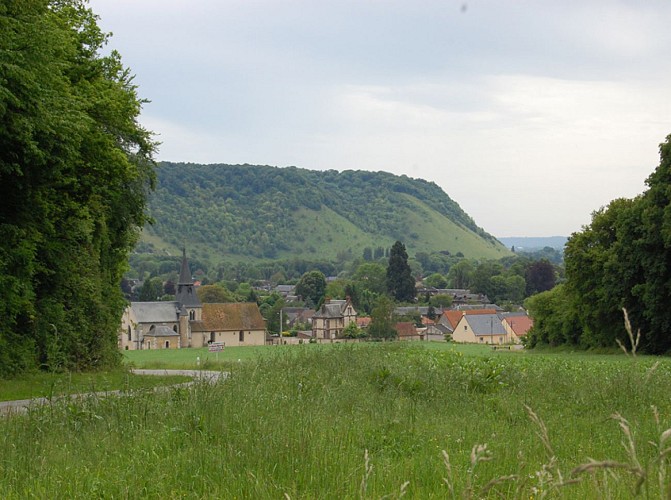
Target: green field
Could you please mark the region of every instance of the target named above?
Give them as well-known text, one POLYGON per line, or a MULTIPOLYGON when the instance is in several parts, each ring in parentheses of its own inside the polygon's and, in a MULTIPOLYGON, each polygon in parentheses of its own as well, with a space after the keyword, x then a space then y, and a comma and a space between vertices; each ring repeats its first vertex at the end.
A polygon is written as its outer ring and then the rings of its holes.
MULTIPOLYGON (((671 471, 669 467, 671 414, 671 359, 497 352, 478 346, 455 347, 445 343, 393 343, 380 344, 271 346, 249 350, 246 358, 241 354, 245 348, 230 348, 219 356, 232 375, 224 382, 172 389, 160 394, 141 390, 130 396, 56 405, 0 421, 0 495, 4 498, 60 497, 65 498, 374 498, 630 498, 638 494, 645 498, 668 498, 671 471)), ((161 360, 149 356, 177 356, 164 363, 185 366, 195 350, 126 353, 130 363, 150 365, 161 360)))
POLYGON ((85 373, 66 373, 62 374, 48 373, 36 373, 24 375, 19 379, 0 380, 0 401, 21 400, 42 397, 55 397, 72 394, 121 390, 130 391, 191 381, 191 377, 179 376, 156 376, 131 374, 126 371, 117 371, 115 372, 85 373))

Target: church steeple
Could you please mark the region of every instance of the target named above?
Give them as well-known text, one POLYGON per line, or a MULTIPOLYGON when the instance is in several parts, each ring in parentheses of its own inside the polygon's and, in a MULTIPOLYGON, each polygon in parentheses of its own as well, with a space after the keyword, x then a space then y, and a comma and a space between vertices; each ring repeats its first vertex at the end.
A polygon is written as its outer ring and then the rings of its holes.
POLYGON ((175 299, 180 305, 180 307, 203 307, 196 293, 191 273, 186 255, 186 251, 183 247, 183 253, 180 274, 177 286, 177 291, 175 299))

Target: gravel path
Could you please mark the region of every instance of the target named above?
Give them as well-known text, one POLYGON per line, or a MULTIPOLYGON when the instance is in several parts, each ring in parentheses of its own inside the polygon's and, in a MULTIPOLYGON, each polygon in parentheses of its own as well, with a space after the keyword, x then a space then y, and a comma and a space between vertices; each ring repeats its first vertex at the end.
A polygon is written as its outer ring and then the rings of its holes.
MULTIPOLYGON (((157 370, 141 369, 133 369, 131 372, 138 375, 156 375, 161 376, 180 375, 193 377, 194 381, 181 384, 176 384, 182 386, 189 385, 198 380, 204 380, 212 382, 216 382, 228 378, 228 372, 192 370, 173 370, 161 369, 157 370)), ((0 416, 23 414, 27 413, 28 407, 47 404, 58 398, 51 398, 42 397, 22 400, 4 401, 0 402, 0 416)), ((119 390, 92 393, 76 394, 68 396, 63 396, 73 399, 83 396, 88 396, 105 397, 111 395, 117 395, 123 392, 119 390)), ((154 390, 161 390, 167 386, 158 386, 154 390)))

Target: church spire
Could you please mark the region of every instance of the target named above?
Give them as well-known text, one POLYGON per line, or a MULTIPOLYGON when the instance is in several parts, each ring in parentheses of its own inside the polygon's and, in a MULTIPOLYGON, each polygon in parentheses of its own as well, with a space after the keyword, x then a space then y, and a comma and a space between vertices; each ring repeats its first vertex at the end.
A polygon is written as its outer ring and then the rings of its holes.
POLYGON ((175 299, 180 305, 180 307, 203 307, 196 293, 191 273, 186 255, 186 251, 183 247, 183 254, 179 279, 177 286, 177 291, 175 299))
POLYGON ((193 284, 191 272, 187 260, 185 247, 183 247, 183 254, 181 263, 181 267, 178 284, 182 285, 193 284))

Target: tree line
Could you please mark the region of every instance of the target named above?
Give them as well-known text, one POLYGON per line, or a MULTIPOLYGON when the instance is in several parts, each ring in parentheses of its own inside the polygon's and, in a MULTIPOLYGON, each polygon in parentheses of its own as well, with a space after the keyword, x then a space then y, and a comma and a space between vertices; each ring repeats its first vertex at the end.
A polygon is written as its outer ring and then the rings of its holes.
POLYGON ((125 300, 118 286, 127 265, 127 254, 136 244, 139 228, 144 224, 147 193, 154 181, 154 166, 152 158, 156 145, 150 133, 137 123, 142 104, 128 69, 123 66, 119 53, 99 54, 109 37, 98 28, 96 15, 80 0, 24 0, 0 4, 0 199, 0 288, 3 294, 0 303, 0 376, 8 376, 36 368, 80 370, 115 365, 119 360, 116 335, 125 300))
POLYGON ((625 309, 634 328, 641 331, 639 351, 654 354, 668 353, 671 349, 671 308, 668 301, 671 296, 671 134, 660 146, 660 164, 646 180, 647 190, 634 199, 615 199, 607 206, 593 213, 590 225, 570 237, 565 250, 565 283, 551 291, 535 296, 527 302, 535 323, 528 340, 531 346, 544 344, 580 346, 590 348, 615 346, 618 342, 631 348, 624 324, 625 309))

